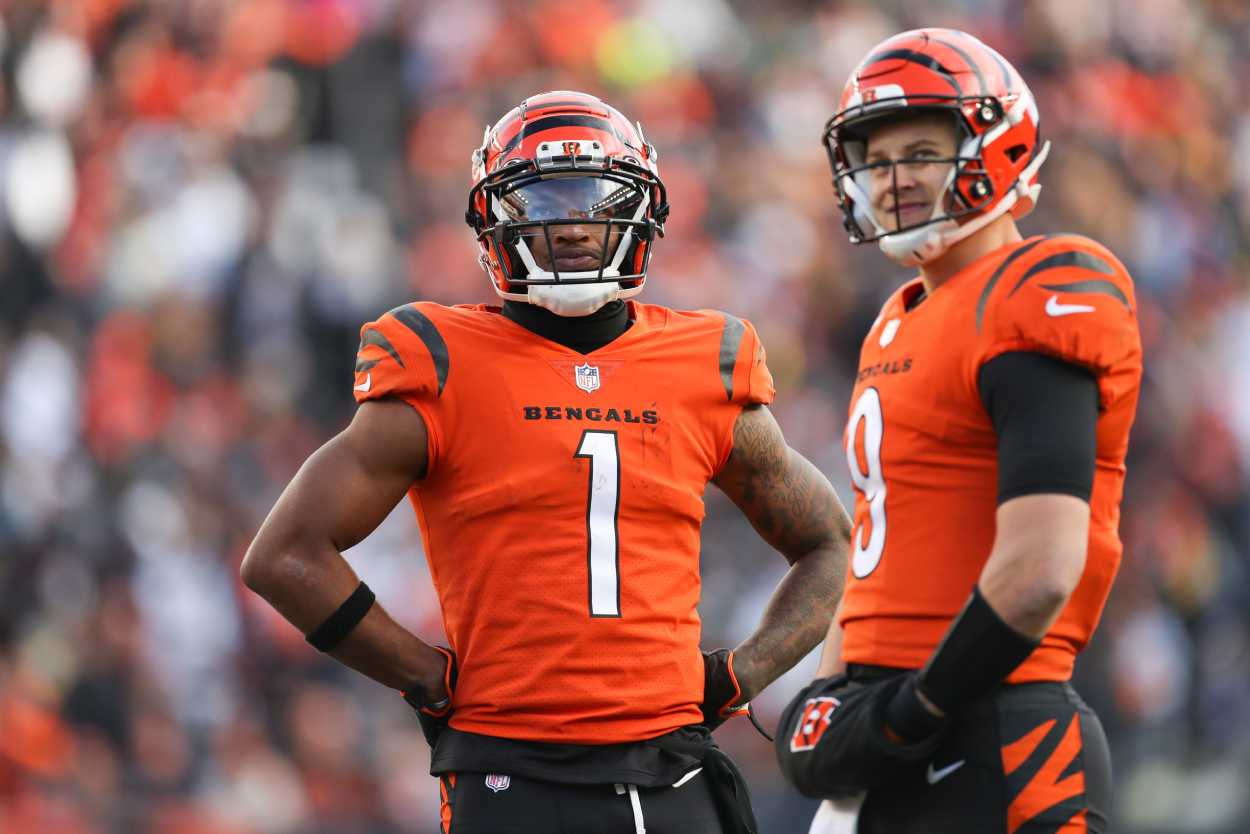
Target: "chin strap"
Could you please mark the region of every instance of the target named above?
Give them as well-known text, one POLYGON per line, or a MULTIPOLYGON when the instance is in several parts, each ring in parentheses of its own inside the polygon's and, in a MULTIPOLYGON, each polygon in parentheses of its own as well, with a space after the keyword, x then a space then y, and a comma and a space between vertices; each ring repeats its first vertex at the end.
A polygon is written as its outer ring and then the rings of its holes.
POLYGON ((606 282, 602 283, 570 284, 563 285, 551 284, 529 285, 527 299, 530 303, 550 310, 558 315, 566 317, 579 317, 592 314, 610 302, 617 299, 620 294, 620 282, 606 282))
MULTIPOLYGON (((903 233, 885 236, 878 242, 881 251, 904 266, 917 266, 940 257, 953 245, 975 233, 1009 211, 1024 197, 1031 201, 1030 209, 1036 202, 1041 190, 1041 184, 1029 185, 1049 153, 1050 145, 1048 140, 1036 157, 1021 173, 1017 179, 1014 187, 1000 202, 987 212, 962 225, 950 218, 903 233)), ((942 205, 940 198, 936 205, 942 205)))

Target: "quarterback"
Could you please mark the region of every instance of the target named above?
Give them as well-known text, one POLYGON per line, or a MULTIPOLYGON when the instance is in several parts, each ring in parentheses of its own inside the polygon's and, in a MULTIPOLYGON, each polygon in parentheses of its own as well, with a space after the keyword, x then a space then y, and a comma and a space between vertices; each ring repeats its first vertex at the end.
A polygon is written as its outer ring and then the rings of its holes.
POLYGON ((1038 107, 1018 72, 994 50, 960 31, 929 29, 902 33, 873 48, 853 73, 824 134, 846 227, 855 242, 875 241, 887 256, 920 272, 890 297, 863 342, 844 448, 856 494, 850 577, 817 679, 788 706, 777 735, 777 755, 785 775, 806 795, 846 801, 859 796, 858 834, 882 832, 1106 832, 1111 780, 1107 743, 1098 719, 1069 685, 1074 659, 1090 640, 1118 567, 1122 547, 1117 533, 1126 449, 1142 373, 1134 287, 1122 264, 1099 243, 1073 234, 1022 238, 1015 224, 1038 200, 1037 175, 1049 148, 1040 142, 1038 107))
POLYGON ((708 832, 756 830, 745 784, 709 734, 824 639, 839 599, 849 560, 850 522, 828 481, 788 447, 766 407, 774 393, 763 346, 750 322, 714 311, 680 312, 635 302, 669 209, 653 148, 620 113, 590 95, 555 91, 528 99, 488 130, 474 157, 467 215, 502 306, 402 305, 363 327, 353 390, 360 407, 351 425, 308 459, 262 526, 242 565, 243 580, 335 659, 403 693, 432 745, 432 773, 441 779, 443 832, 708 832), (716 483, 790 565, 752 636, 734 650, 699 651, 699 547, 704 488, 716 483), (373 530, 406 493, 416 511, 450 646, 430 647, 391 619, 339 554, 373 530))

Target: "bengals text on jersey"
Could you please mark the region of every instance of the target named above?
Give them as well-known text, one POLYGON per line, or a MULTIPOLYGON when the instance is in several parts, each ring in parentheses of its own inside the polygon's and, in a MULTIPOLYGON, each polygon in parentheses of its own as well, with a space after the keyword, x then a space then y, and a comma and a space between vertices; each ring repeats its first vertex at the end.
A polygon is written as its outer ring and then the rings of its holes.
POLYGON ((847 460, 856 494, 852 559, 840 622, 845 630, 842 658, 850 663, 913 669, 923 667, 975 584, 993 546, 997 500, 997 455, 994 428, 978 392, 977 376, 982 364, 1006 352, 1035 350, 1091 371, 1098 383, 1097 464, 1092 495, 1088 552, 1083 579, 1037 651, 1008 678, 1008 683, 1069 679, 1075 655, 1085 647, 1098 621, 1121 557, 1118 527, 1126 448, 1141 377, 1141 349, 1132 281, 1121 263, 1101 245, 1080 236, 1037 237, 997 250, 970 265, 909 310, 908 305, 924 288, 917 278, 893 293, 864 341, 845 437, 847 460))
POLYGON ((585 356, 537 336, 486 305, 447 307, 425 302, 405 305, 364 326, 356 370, 356 399, 396 396, 418 409, 429 431, 429 470, 409 491, 442 608, 445 631, 460 663, 452 728, 484 735, 571 744, 601 744, 649 739, 702 720, 704 663, 699 648, 699 539, 705 486, 731 454, 733 426, 744 404, 771 402, 774 392, 762 345, 750 323, 720 312, 679 312, 629 301, 632 328, 608 345, 585 356))

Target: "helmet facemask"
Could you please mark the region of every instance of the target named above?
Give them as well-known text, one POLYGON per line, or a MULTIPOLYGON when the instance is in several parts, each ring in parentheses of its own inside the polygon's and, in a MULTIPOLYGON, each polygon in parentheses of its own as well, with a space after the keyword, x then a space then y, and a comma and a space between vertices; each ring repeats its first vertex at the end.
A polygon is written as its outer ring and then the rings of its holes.
POLYGON ((482 259, 489 272, 495 263, 504 286, 496 289, 504 298, 540 304, 565 315, 584 315, 614 298, 627 298, 641 291, 655 237, 663 234, 662 224, 668 210, 664 187, 652 170, 630 158, 620 159, 601 153, 560 155, 542 152, 576 142, 540 144, 537 159, 519 159, 485 178, 471 191, 469 217, 486 252, 482 259))
POLYGON ((970 131, 956 108, 910 108, 905 115, 896 113, 849 120, 827 131, 824 138, 834 173, 834 185, 844 212, 844 224, 855 243, 879 241, 929 228, 946 230, 958 226, 956 218, 980 212, 994 200, 993 184, 986 173, 980 150, 981 138, 970 131), (892 122, 921 117, 933 113, 948 113, 953 122, 957 152, 952 156, 925 156, 867 162, 868 134, 892 122), (898 186, 900 165, 913 167, 946 166, 946 176, 933 198, 932 212, 923 219, 904 223, 899 207, 902 201, 898 186), (895 196, 892 216, 880 217, 872 201, 873 183, 882 177, 890 179, 889 192, 895 196))
POLYGON ((906 266, 916 266, 939 257, 953 245, 1010 211, 1017 220, 1034 206, 1040 186, 1032 184, 1050 146, 1033 144, 1034 155, 1000 196, 985 163, 985 149, 1023 119, 1033 99, 1022 94, 1005 114, 997 98, 928 96, 922 105, 900 97, 874 100, 870 105, 858 105, 834 116, 828 124, 823 138, 834 174, 834 185, 844 216, 844 223, 854 243, 876 242, 886 255, 906 266), (949 113, 954 120, 957 152, 954 156, 867 162, 867 136, 871 131, 886 124, 937 112, 949 113), (888 167, 894 195, 898 196, 898 166, 911 164, 948 164, 950 168, 929 217, 903 225, 896 198, 892 229, 879 218, 871 200, 873 171, 888 167), (990 129, 978 134, 965 115, 970 110, 990 129))
POLYGON ((636 184, 607 177, 565 177, 515 185, 491 196, 496 244, 510 247, 525 270, 525 277, 510 275, 508 281, 519 285, 600 283, 605 281, 638 280, 640 276, 621 272, 640 239, 645 239, 647 204, 644 192, 636 184))
MULTIPOLYGON (((949 248, 1007 214, 1018 221, 1034 208, 1041 188, 1036 177, 1049 148, 1041 141, 1037 105, 1022 77, 1001 55, 973 36, 953 29, 925 28, 896 34, 871 49, 847 79, 837 113, 827 122, 823 138, 833 171, 835 187, 852 242, 876 241, 886 255, 906 265, 919 265, 941 257, 949 248), (909 119, 923 113, 947 113, 953 118, 956 131, 952 155, 943 160, 952 171, 929 216, 894 217, 884 223, 871 206, 871 169, 865 169, 866 133, 889 120, 909 119)), ((889 174, 897 185, 899 165, 911 164, 912 160, 893 160, 889 174)), ((914 152, 903 144, 900 155, 914 152)))

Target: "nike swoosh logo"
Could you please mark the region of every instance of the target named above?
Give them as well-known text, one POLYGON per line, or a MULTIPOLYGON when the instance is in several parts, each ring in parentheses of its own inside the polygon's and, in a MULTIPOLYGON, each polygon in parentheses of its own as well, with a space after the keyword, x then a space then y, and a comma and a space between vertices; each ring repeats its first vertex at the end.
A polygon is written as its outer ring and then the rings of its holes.
POLYGON ((366 382, 360 385, 356 385, 353 390, 364 392, 368 392, 371 387, 371 374, 367 374, 366 378, 366 382))
POLYGON ((966 760, 960 760, 939 770, 935 770, 932 763, 929 764, 926 777, 929 784, 933 785, 940 781, 965 764, 966 760))
POLYGON ((1059 304, 1057 295, 1052 295, 1047 301, 1045 307, 1045 312, 1052 317, 1056 317, 1075 313, 1090 312, 1096 311, 1094 307, 1086 305, 1059 304))

